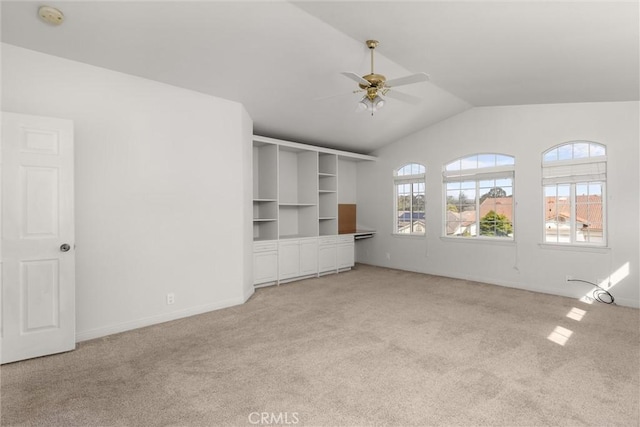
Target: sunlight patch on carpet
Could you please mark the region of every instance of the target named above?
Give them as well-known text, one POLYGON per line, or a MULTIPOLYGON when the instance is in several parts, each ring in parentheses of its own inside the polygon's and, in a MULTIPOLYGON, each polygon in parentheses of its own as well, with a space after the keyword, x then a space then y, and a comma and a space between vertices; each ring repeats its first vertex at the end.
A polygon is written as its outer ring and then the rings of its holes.
POLYGON ((586 313, 586 311, 575 307, 574 307, 567 313, 566 317, 580 322, 586 313))
POLYGON ((555 330, 546 338, 549 340, 557 344, 564 346, 574 332, 561 326, 556 326, 555 330))

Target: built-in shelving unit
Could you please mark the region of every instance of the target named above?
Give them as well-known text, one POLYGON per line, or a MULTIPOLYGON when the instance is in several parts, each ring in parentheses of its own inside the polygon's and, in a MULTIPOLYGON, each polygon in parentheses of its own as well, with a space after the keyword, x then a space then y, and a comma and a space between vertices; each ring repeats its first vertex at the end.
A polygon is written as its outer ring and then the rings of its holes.
POLYGON ((291 238, 312 237, 317 236, 317 182, 318 152, 283 146, 279 146, 279 153, 278 185, 279 193, 279 214, 280 222, 279 239, 291 238))
POLYGON ((338 160, 337 155, 326 153, 319 153, 318 162, 318 210, 319 232, 320 236, 336 235, 338 231, 338 223, 337 208, 338 204, 337 191, 337 170, 338 160))
MULTIPOLYGON (((254 253, 254 286, 261 286, 349 269, 353 264, 353 235, 338 236, 338 201, 341 164, 364 160, 375 160, 374 157, 273 139, 254 135, 253 150, 253 221, 254 253)), ((354 176, 346 178, 352 183, 354 176)))
POLYGON ((253 151, 253 236, 255 241, 276 239, 278 235, 278 200, 277 177, 277 167, 278 159, 277 146, 258 142, 254 142, 253 151))

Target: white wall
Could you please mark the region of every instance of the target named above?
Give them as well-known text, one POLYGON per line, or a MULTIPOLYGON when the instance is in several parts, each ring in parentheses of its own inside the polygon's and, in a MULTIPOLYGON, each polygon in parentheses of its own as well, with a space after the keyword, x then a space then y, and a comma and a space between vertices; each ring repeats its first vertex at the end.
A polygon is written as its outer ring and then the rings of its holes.
POLYGON ((467 279, 580 298, 593 289, 585 284, 565 282, 565 275, 592 281, 614 275, 611 291, 619 304, 639 307, 639 166, 639 114, 637 102, 616 103, 564 104, 474 108, 403 139, 378 151, 379 162, 362 162, 358 164, 358 224, 378 230, 376 237, 357 243, 357 260, 364 263, 467 279), (608 157, 608 206, 609 250, 561 250, 542 246, 542 223, 541 152, 553 146, 570 140, 589 140, 606 144, 608 157), (456 158, 480 152, 495 152, 516 156, 515 211, 516 243, 506 244, 448 240, 442 238, 443 210, 442 165, 456 158), (407 162, 418 162, 427 165, 427 238, 403 237, 392 236, 393 214, 392 171, 407 162))
POLYGON ((251 120, 240 104, 124 74, 3 44, 2 49, 2 110, 71 119, 75 125, 75 153, 77 297, 77 335, 81 340, 241 303, 251 295, 251 207, 251 120), (166 305, 166 294, 175 292, 175 305, 166 305))
POLYGON ((355 204, 357 201, 356 192, 357 194, 357 183, 356 179, 357 173, 357 162, 351 160, 347 160, 342 158, 338 158, 338 204, 355 204))

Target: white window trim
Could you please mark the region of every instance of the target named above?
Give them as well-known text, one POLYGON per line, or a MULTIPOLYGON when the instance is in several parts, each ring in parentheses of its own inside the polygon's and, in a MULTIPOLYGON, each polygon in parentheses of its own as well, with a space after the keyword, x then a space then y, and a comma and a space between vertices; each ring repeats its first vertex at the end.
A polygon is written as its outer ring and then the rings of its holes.
POLYGON ((459 243, 482 244, 488 244, 502 246, 516 246, 517 242, 514 237, 513 239, 506 238, 500 238, 484 236, 480 236, 476 238, 463 237, 455 236, 441 236, 440 240, 444 242, 459 243))
MULTIPOLYGON (((443 194, 443 213, 441 237, 442 241, 474 241, 487 243, 488 242, 501 242, 510 243, 515 242, 516 218, 516 208, 515 196, 516 192, 515 167, 515 157, 507 154, 499 153, 477 153, 450 161, 443 166, 443 178, 442 182, 443 194), (513 216, 512 219, 513 234, 511 237, 497 236, 482 236, 479 234, 477 236, 453 236, 447 235, 447 219, 446 210, 448 206, 446 184, 451 182, 474 181, 476 197, 475 199, 476 207, 476 212, 479 212, 479 182, 483 180, 494 179, 504 179, 509 177, 512 181, 513 216), (483 168, 466 169, 447 171, 446 167, 453 162, 472 156, 482 154, 493 154, 511 157, 514 159, 514 165, 489 167, 483 168)), ((476 220, 476 227, 479 233, 480 223, 479 216, 476 220)))
POLYGON ((568 182, 559 182, 552 184, 543 184, 542 187, 543 198, 544 198, 542 209, 542 240, 540 245, 557 247, 578 248, 595 248, 606 249, 608 246, 608 229, 606 196, 607 192, 606 180, 591 181, 585 180, 586 181, 571 182, 572 177, 568 177, 568 182), (575 213, 576 207, 576 185, 579 184, 599 183, 602 187, 602 194, 601 198, 602 208, 602 222, 603 226, 602 235, 602 242, 582 242, 575 240, 576 226, 576 217, 575 213), (570 220, 570 242, 550 242, 546 241, 546 202, 545 187, 553 185, 570 185, 570 212, 572 212, 570 220))
POLYGON ((571 175, 554 177, 550 179, 542 178, 542 192, 543 196, 542 211, 541 242, 539 246, 545 248, 554 248, 568 250, 581 249, 599 251, 608 249, 608 212, 606 200, 607 190, 607 176, 608 162, 606 145, 593 141, 568 141, 554 146, 542 152, 541 176, 545 177, 545 168, 604 163, 604 169, 597 177, 586 175, 571 175), (575 239, 576 227, 576 184, 600 183, 602 187, 601 201, 602 205, 602 242, 580 242, 575 239), (570 185, 570 210, 571 214, 570 225, 570 242, 546 242, 546 213, 547 205, 546 200, 545 187, 554 185, 570 185), (546 154, 565 145, 571 145, 581 142, 597 144, 604 148, 606 154, 574 159, 549 161, 544 159, 546 154))
MULTIPOLYGON (((394 199, 393 206, 393 219, 392 236, 400 237, 421 238, 426 237, 426 166, 421 163, 413 162, 410 161, 395 169, 393 173, 393 195, 394 199), (397 186, 400 184, 412 184, 415 183, 420 183, 424 184, 425 190, 425 233, 416 233, 412 232, 408 233, 399 233, 397 228, 398 222, 398 216, 397 218, 398 209, 397 200, 398 202, 397 186), (425 173, 408 175, 398 175, 398 171, 409 164, 415 164, 421 165, 425 170, 425 173)), ((413 220, 413 210, 411 210, 411 217, 413 220)))

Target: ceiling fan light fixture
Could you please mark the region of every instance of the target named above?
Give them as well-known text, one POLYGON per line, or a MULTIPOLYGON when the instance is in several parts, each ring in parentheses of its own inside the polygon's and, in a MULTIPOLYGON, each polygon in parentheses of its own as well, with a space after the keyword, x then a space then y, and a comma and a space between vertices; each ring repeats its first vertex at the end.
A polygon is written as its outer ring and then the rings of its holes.
POLYGON ((368 110, 368 102, 370 102, 370 100, 365 96, 359 101, 356 107, 356 112, 363 112, 367 110, 368 110))
POLYGON ((380 109, 384 106, 386 101, 381 96, 377 95, 372 99, 369 96, 365 95, 359 102, 356 109, 356 112, 370 111, 371 115, 380 109))

